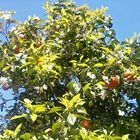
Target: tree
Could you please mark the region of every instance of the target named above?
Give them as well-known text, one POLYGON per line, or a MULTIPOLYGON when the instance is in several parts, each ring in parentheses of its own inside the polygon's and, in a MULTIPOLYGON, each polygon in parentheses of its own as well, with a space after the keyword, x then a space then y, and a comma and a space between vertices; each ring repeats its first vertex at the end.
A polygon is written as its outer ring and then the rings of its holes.
MULTIPOLYGON (((7 80, 2 86, 5 91, 10 87, 13 91, 13 95, 15 102, 12 108, 8 108, 6 117, 8 119, 6 128, 1 132, 0 139, 5 140, 13 139, 26 140, 30 139, 37 140, 52 140, 61 139, 70 140, 95 140, 119 140, 136 139, 140 138, 140 101, 139 88, 140 82, 139 78, 140 68, 139 64, 140 52, 140 45, 138 41, 139 36, 135 35, 126 41, 120 42, 116 39, 115 32, 112 28, 112 18, 106 14, 107 8, 104 7, 100 9, 93 10, 85 6, 78 7, 72 2, 62 0, 51 4, 46 1, 44 8, 47 14, 47 19, 43 20, 36 17, 29 17, 27 21, 23 23, 19 23, 11 18, 11 12, 1 12, 1 33, 5 36, 6 40, 1 40, 0 55, 1 64, 0 65, 0 75, 7 80), (16 24, 9 30, 10 23, 16 24), (130 102, 131 99, 135 99, 136 103, 130 102)), ((1 110, 5 107, 1 104, 1 110)))

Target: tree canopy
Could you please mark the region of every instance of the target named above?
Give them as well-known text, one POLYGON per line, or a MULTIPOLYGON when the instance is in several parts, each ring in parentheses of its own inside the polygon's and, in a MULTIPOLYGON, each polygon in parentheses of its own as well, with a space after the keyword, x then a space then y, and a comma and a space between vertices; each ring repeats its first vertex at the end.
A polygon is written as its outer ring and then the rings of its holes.
POLYGON ((0 129, 1 131, 0 140, 88 140, 139 140, 140 138, 140 53, 139 35, 134 34, 133 38, 129 38, 121 42, 117 40, 115 31, 113 28, 112 18, 106 14, 106 6, 99 9, 93 10, 86 6, 76 6, 74 2, 70 2, 65 0, 60 0, 57 2, 51 3, 45 2, 44 7, 47 17, 45 20, 35 17, 29 17, 23 24, 12 19, 13 11, 4 11, 0 12, 0 32, 5 38, 0 40, 0 81, 3 91, 0 97, 3 102, 0 105, 1 111, 6 108, 6 115, 1 117, 6 121, 6 127, 3 122, 0 129), (12 89, 14 104, 10 107, 6 105, 8 101, 2 97, 5 90, 12 89))

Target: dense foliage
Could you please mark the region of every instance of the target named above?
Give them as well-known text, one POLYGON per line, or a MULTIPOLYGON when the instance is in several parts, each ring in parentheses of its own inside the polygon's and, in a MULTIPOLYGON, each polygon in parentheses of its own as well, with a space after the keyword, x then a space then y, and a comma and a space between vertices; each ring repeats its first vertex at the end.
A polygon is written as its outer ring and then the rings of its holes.
POLYGON ((30 17, 24 23, 20 23, 12 19, 11 16, 15 12, 6 11, 0 13, 0 32, 6 39, 1 39, 0 50, 0 61, 1 87, 4 90, 1 95, 1 110, 6 109, 7 114, 2 118, 6 121, 6 126, 4 126, 5 123, 1 123, 1 131, 0 140, 14 140, 69 140, 125 140, 129 139, 136 140, 140 140, 140 65, 139 61, 140 57, 140 45, 138 41, 139 36, 135 35, 131 38, 125 40, 127 41, 119 42, 116 38, 116 34, 112 27, 112 18, 106 14, 106 7, 99 9, 93 10, 85 6, 78 7, 72 2, 62 0, 51 4, 46 1, 44 8, 47 14, 47 19, 43 20, 36 17, 30 17), (8 101, 2 97, 8 89, 12 90, 14 104, 10 107, 6 105, 8 101))

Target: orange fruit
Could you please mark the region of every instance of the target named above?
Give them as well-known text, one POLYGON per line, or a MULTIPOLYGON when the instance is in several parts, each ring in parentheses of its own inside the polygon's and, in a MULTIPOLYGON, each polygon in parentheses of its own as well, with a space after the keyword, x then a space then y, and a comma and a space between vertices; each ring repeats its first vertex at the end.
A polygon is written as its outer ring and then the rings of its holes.
POLYGON ((14 50, 14 52, 15 54, 22 53, 22 51, 23 51, 21 47, 16 47, 14 50))
POLYGON ((91 122, 88 120, 84 120, 80 122, 81 125, 87 129, 91 126, 91 122))
POLYGON ((120 79, 118 75, 112 77, 110 82, 108 83, 106 83, 106 87, 109 89, 113 89, 117 88, 120 82, 120 79))
POLYGON ((124 74, 124 78, 126 78, 128 82, 129 81, 134 81, 136 79, 135 75, 136 77, 136 73, 133 71, 126 71, 124 74))

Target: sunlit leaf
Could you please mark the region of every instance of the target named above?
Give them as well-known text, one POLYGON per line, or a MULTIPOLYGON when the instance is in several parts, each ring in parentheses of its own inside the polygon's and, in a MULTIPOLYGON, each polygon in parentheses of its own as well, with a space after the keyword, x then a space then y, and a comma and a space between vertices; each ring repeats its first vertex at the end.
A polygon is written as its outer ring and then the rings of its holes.
POLYGON ((129 134, 124 135, 122 136, 122 140, 128 140, 129 138, 129 134))
POLYGON ((39 115, 33 113, 31 114, 30 115, 31 119, 33 122, 36 121, 36 120, 38 116, 39 115))
POLYGON ((60 107, 55 107, 51 108, 48 112, 48 114, 57 112, 62 110, 62 108, 60 107))
POLYGON ((10 120, 13 120, 22 118, 26 118, 27 116, 27 114, 21 114, 23 115, 18 115, 11 118, 10 120))
POLYGON ((83 67, 89 67, 87 64, 83 63, 81 64, 77 64, 78 66, 83 67))
POLYGON ((60 98, 60 103, 64 105, 68 111, 70 108, 70 104, 68 99, 64 98, 62 98, 61 100, 60 98))
POLYGON ((15 130, 15 135, 18 135, 20 132, 22 127, 22 123, 18 125, 15 130))
POLYGON ((27 140, 31 139, 31 134, 30 133, 27 133, 23 134, 19 137, 24 140, 27 140))
POLYGON ((93 66, 95 67, 101 67, 105 66, 101 63, 98 63, 93 66))
POLYGON ((33 105, 33 112, 36 113, 41 113, 46 111, 46 109, 44 105, 33 105))
POLYGON ((89 88, 90 90, 90 87, 91 83, 88 83, 82 88, 85 93, 89 88))
POLYGON ((72 125, 74 125, 76 121, 77 118, 76 115, 72 114, 69 114, 67 118, 67 122, 71 124, 72 125))

